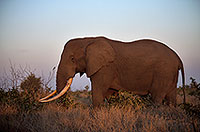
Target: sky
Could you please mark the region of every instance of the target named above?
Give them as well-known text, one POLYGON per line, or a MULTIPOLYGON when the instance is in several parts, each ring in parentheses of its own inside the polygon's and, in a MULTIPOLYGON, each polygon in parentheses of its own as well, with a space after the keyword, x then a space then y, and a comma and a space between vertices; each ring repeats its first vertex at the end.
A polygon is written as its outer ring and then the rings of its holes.
MULTIPOLYGON (((190 81, 189 77, 194 77, 200 83, 200 1, 198 0, 97 0, 60 0, 56 1, 52 0, 0 0, 0 72, 9 67, 9 60, 18 65, 27 65, 36 70, 37 73, 42 73, 46 75, 51 71, 53 67, 58 65, 64 44, 70 39, 75 38, 93 36, 104 36, 113 39, 127 42, 145 38, 148 38, 160 41, 164 43, 174 50, 181 58, 184 64, 187 85, 190 81)), ((72 87, 73 90, 84 88, 87 85, 92 85, 85 75, 81 78, 76 74, 72 87)), ((181 84, 181 79, 179 78, 179 84, 181 84)))

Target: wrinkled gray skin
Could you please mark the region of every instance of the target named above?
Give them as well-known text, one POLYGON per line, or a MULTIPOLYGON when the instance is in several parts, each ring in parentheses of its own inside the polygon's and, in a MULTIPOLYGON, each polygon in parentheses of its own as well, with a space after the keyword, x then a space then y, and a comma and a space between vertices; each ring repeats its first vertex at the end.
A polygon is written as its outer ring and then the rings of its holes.
POLYGON ((140 40, 132 42, 123 42, 111 40, 104 37, 97 37, 95 38, 86 38, 74 39, 67 42, 64 48, 58 68, 57 75, 57 91, 60 92, 65 86, 67 81, 70 77, 74 77, 76 73, 86 73, 88 77, 90 77, 92 85, 92 98, 94 106, 98 106, 103 103, 105 98, 119 90, 131 91, 139 95, 145 95, 150 93, 154 102, 158 104, 162 103, 163 99, 167 99, 167 104, 171 104, 176 105, 176 92, 178 77, 178 73, 181 68, 183 83, 184 81, 184 73, 183 66, 182 62, 178 56, 175 52, 165 45, 159 42, 152 40, 140 40))

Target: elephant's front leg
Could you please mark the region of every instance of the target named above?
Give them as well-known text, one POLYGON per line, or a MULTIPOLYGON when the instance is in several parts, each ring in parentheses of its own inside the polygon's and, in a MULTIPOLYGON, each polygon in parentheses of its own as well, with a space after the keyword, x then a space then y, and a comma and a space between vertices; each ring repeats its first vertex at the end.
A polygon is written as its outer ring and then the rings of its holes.
POLYGON ((101 105, 102 104, 103 104, 105 98, 109 91, 109 89, 114 79, 113 73, 111 69, 107 67, 105 68, 103 68, 91 77, 92 87, 92 97, 93 105, 94 107, 98 106, 97 107, 101 105))
POLYGON ((92 99, 93 105, 94 107, 98 107, 102 104, 103 104, 105 98, 102 89, 101 91, 102 87, 99 86, 94 84, 93 86, 92 84, 92 99))
POLYGON ((100 80, 100 78, 96 76, 91 79, 92 83, 92 97, 93 105, 94 107, 98 107, 105 102, 104 101, 104 100, 107 92, 109 88, 109 85, 107 84, 103 81, 105 79, 101 78, 100 80))

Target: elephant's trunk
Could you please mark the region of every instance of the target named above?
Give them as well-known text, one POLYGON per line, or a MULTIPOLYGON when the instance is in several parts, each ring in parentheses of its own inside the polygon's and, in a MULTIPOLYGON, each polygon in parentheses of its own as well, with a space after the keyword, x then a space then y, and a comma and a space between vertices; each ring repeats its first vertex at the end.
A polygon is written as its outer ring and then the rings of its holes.
POLYGON ((70 78, 67 83, 67 84, 59 94, 49 99, 48 98, 52 96, 56 93, 56 89, 54 92, 47 96, 39 100, 41 102, 49 102, 54 100, 60 97, 65 94, 70 87, 70 86, 72 82, 73 78, 70 78), (46 101, 46 99, 47 99, 47 100, 46 101))
MULTIPOLYGON (((41 102, 49 102, 54 100, 60 97, 65 94, 70 87, 71 84, 73 79, 72 77, 68 76, 68 74, 64 74, 62 73, 67 73, 67 72, 63 70, 65 70, 63 66, 63 64, 59 64, 56 78, 56 90, 47 96, 39 100, 41 102), (52 97, 54 94, 58 93, 56 96, 52 97), (67 80, 68 78, 68 82, 67 80), (50 98, 51 97, 53 98, 50 98)), ((61 63, 63 62, 62 60, 61 63)))

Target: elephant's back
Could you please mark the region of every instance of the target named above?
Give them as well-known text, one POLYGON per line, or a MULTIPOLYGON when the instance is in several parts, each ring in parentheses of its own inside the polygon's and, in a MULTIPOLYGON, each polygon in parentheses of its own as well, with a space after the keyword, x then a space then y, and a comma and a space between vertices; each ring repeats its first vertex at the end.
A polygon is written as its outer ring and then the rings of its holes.
POLYGON ((133 47, 137 47, 141 49, 142 50, 143 48, 145 53, 146 52, 148 56, 153 57, 153 56, 156 57, 157 61, 166 62, 164 63, 169 63, 170 65, 175 64, 173 65, 178 65, 182 62, 180 58, 177 53, 165 44, 161 42, 153 40, 145 39, 144 40, 140 40, 132 42, 131 45, 133 45, 133 47), (170 64, 171 63, 173 64, 170 64))
POLYGON ((175 51, 174 51, 166 45, 165 44, 158 41, 147 39, 142 39, 144 40, 139 40, 131 42, 116 42, 118 41, 111 43, 111 44, 118 55, 119 56, 127 58, 132 58, 136 59, 138 58, 142 59, 142 58, 150 60, 161 61, 161 60, 166 61, 166 60, 170 61, 181 61, 179 57, 176 53, 175 51))

